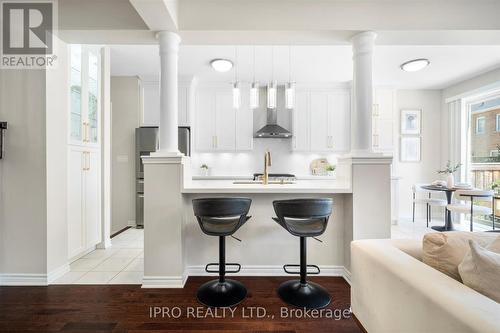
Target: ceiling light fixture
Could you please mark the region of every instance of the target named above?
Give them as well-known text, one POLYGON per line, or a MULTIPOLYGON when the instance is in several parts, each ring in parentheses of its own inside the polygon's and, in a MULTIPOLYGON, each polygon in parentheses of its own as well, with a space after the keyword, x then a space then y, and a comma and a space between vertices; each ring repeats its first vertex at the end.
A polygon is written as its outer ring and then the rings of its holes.
POLYGON ((257 109, 259 106, 259 84, 255 79, 255 70, 256 66, 255 53, 255 46, 253 46, 253 81, 251 85, 250 92, 250 108, 253 109, 257 109))
POLYGON ((235 80, 234 80, 232 92, 233 96, 233 108, 238 109, 240 108, 241 102, 241 97, 240 84, 238 80, 238 70, 237 72, 238 66, 238 62, 237 57, 238 59, 238 50, 236 45, 235 47, 235 80))
POLYGON ((210 64, 215 71, 220 72, 225 72, 229 71, 233 67, 233 63, 230 60, 226 59, 212 59, 214 60, 210 61, 210 64))
POLYGON ((422 58, 420 59, 416 59, 408 61, 400 65, 400 67, 403 71, 410 72, 414 72, 419 71, 430 65, 430 61, 428 59, 422 58))
POLYGON ((268 84, 267 89, 267 108, 270 109, 275 109, 277 106, 277 83, 274 79, 274 46, 270 46, 272 47, 271 51, 271 55, 272 59, 271 58, 272 68, 272 79, 270 83, 268 84))

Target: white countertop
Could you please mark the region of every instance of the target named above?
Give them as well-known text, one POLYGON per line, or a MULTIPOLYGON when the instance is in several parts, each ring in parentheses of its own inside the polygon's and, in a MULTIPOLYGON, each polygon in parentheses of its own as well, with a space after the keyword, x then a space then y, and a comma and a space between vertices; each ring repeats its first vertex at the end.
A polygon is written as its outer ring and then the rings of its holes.
POLYGON ((352 190, 347 182, 343 182, 336 180, 297 180, 297 182, 293 184, 270 184, 266 185, 260 184, 234 184, 232 180, 199 180, 195 179, 184 184, 183 193, 352 193, 352 190))

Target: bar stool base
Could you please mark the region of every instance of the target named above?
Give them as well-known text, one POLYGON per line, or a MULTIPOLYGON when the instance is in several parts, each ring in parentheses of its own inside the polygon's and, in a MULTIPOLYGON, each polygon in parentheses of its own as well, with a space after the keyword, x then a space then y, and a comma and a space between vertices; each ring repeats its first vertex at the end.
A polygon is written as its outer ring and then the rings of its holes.
POLYGON ((310 282, 303 284, 298 280, 290 280, 282 283, 278 289, 278 294, 282 301, 290 305, 302 308, 311 309, 317 309, 325 307, 329 305, 331 301, 331 298, 326 289, 316 283, 310 282))
POLYGON ((243 301, 247 294, 247 290, 243 284, 234 280, 226 279, 225 282, 219 282, 219 280, 213 280, 205 283, 198 289, 197 298, 200 303, 209 307, 231 307, 236 305, 243 301))

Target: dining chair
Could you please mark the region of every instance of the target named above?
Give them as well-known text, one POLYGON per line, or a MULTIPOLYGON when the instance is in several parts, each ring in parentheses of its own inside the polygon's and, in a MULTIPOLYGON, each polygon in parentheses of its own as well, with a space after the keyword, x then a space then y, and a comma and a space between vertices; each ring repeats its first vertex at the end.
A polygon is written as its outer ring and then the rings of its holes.
POLYGON ((455 198, 459 201, 448 205, 446 207, 449 211, 462 214, 470 214, 470 231, 473 232, 473 219, 474 215, 488 215, 492 214, 492 207, 490 207, 479 205, 475 205, 474 203, 488 202, 493 203, 494 190, 457 190, 455 193, 455 198))
MULTIPOLYGON (((426 221, 427 227, 429 227, 429 223, 432 219, 432 213, 431 215, 432 206, 441 207, 446 207, 447 201, 443 199, 432 198, 431 191, 428 191, 423 188, 424 184, 413 184, 412 187, 412 221, 415 222, 415 212, 417 204, 426 204, 426 221)), ((445 210, 445 221, 446 219, 446 208, 445 210)))

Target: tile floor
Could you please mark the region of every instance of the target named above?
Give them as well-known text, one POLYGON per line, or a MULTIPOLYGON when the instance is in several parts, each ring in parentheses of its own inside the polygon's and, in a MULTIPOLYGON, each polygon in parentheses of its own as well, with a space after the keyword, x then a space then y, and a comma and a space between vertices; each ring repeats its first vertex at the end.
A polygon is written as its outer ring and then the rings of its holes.
POLYGON ((70 264, 70 271, 58 279, 52 284, 142 284, 143 273, 144 269, 144 236, 143 229, 131 228, 112 238, 112 247, 108 249, 97 249, 70 264))

